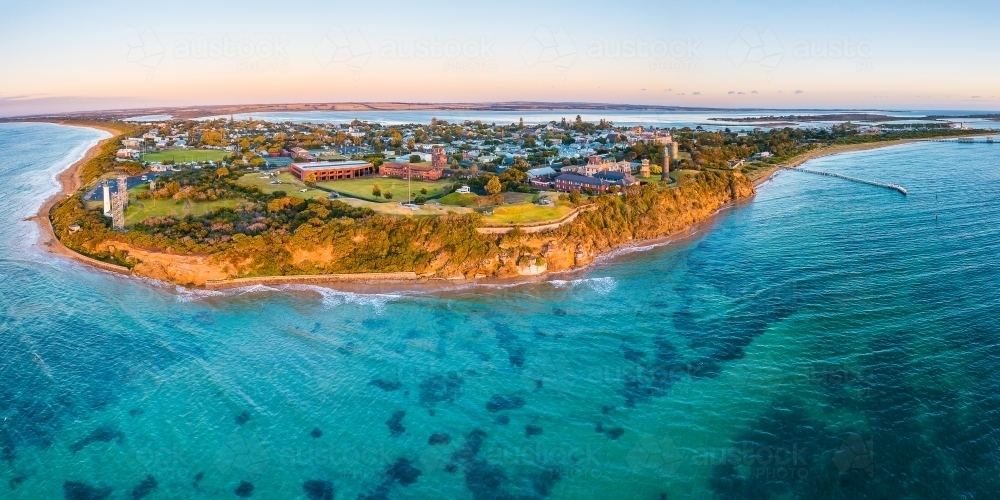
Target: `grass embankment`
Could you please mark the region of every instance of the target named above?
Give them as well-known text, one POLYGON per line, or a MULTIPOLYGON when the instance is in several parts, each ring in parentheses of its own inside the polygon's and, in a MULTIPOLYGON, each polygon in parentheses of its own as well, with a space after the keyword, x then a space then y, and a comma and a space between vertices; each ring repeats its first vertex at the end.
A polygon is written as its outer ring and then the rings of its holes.
POLYGON ((440 198, 437 200, 440 204, 449 206, 470 207, 474 205, 479 196, 475 194, 471 193, 464 194, 462 193, 453 192, 440 198))
POLYGON ((197 162, 209 161, 218 162, 227 156, 228 152, 220 150, 212 150, 197 149, 193 150, 171 150, 148 153, 142 156, 142 160, 148 162, 159 162, 172 161, 176 163, 197 162))

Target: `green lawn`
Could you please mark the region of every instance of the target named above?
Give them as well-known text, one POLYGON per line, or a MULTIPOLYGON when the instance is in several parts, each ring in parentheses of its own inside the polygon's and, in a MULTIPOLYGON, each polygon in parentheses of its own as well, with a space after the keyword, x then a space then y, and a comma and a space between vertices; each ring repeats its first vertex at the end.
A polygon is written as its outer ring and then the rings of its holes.
MULTIPOLYGON (((391 202, 406 201, 407 191, 407 181, 403 179, 373 177, 335 181, 320 182, 318 185, 337 192, 372 201, 387 201, 382 198, 377 198, 372 195, 372 189, 375 183, 379 184, 382 192, 390 191, 393 196, 391 202)), ((412 194, 414 198, 419 195, 422 188, 428 189, 425 197, 433 197, 441 194, 450 183, 443 181, 428 182, 412 180, 412 194)))
POLYGON ((162 217, 166 216, 183 217, 189 215, 199 216, 220 208, 234 208, 245 202, 241 200, 223 200, 204 202, 192 202, 188 209, 183 201, 176 201, 172 199, 162 200, 137 200, 132 198, 125 214, 126 224, 130 226, 149 217, 162 217))
POLYGON ((442 205, 466 207, 472 206, 478 197, 478 195, 472 193, 466 194, 455 193, 453 192, 438 199, 437 201, 442 205))
POLYGON ((558 220, 573 211, 573 205, 564 202, 558 203, 554 206, 541 206, 529 203, 525 204, 509 205, 505 205, 497 207, 490 216, 485 217, 485 221, 491 225, 506 224, 523 224, 538 223, 558 220))
POLYGON ((198 161, 212 161, 217 162, 227 156, 228 152, 220 150, 170 150, 158 152, 148 153, 143 156, 143 160, 149 162, 162 162, 172 160, 179 163, 198 161))

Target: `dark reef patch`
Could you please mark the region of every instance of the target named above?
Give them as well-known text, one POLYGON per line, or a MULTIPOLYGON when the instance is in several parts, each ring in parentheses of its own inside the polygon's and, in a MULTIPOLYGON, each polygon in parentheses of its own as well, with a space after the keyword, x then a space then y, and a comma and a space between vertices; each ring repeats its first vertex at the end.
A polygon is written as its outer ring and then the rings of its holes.
POLYGON ((620 427, 614 427, 608 428, 604 427, 602 423, 598 423, 595 428, 595 431, 604 435, 611 440, 616 440, 624 434, 625 430, 620 427))
POLYGON ((10 479, 8 484, 11 490, 15 490, 27 480, 27 476, 22 475, 18 475, 10 479))
POLYGON ((483 430, 475 429, 466 436, 466 440, 462 448, 458 450, 453 454, 451 462, 449 466, 453 468, 471 462, 479 453, 487 435, 483 430))
POLYGON ((513 395, 505 395, 495 394, 490 398, 486 404, 486 409, 490 412, 497 412, 518 409, 524 406, 526 402, 523 398, 513 395))
POLYGON ((244 411, 235 417, 235 423, 239 426, 243 426, 249 421, 251 417, 249 411, 244 411))
POLYGON ((500 323, 495 323, 494 327, 496 331, 496 338, 498 342, 498 346, 508 354, 509 361, 511 365, 519 368, 522 367, 526 359, 525 354, 525 348, 521 342, 519 336, 512 331, 507 325, 500 323))
POLYGON ((322 437, 323 436, 323 432, 320 428, 315 428, 310 432, 310 436, 317 439, 322 437))
POLYGON ((533 436, 540 435, 544 432, 542 427, 529 424, 525 426, 525 435, 528 439, 533 436))
POLYGON ((450 472, 456 472, 461 465, 465 473, 465 483, 474 500, 536 500, 549 496, 554 486, 563 476, 557 468, 545 467, 528 472, 517 474, 512 477, 500 466, 491 464, 478 456, 487 437, 486 432, 476 429, 469 433, 462 448, 453 455, 452 462, 445 468, 450 472))
POLYGON ((90 445, 96 443, 101 442, 106 443, 114 441, 120 444, 124 441, 124 435, 121 431, 114 427, 109 425, 102 425, 94 430, 84 438, 72 444, 70 447, 71 452, 75 454, 90 445))
POLYGON ((332 482, 321 480, 308 480, 303 483, 303 491, 308 500, 333 500, 336 494, 336 490, 332 482))
POLYGON ((402 423, 403 418, 407 415, 405 410, 400 410, 393 413, 393 415, 385 422, 388 427, 392 437, 397 437, 403 434, 406 430, 402 423))
POLYGON ((398 484, 404 487, 407 487, 415 483, 422 474, 422 471, 414 467, 408 459, 400 457, 386 468, 384 473, 385 477, 381 483, 375 486, 367 492, 358 496, 358 500, 386 500, 393 485, 398 484))
POLYGON ((509 424, 510 422, 510 417, 507 415, 499 415, 494 421, 495 425, 505 426, 509 424))
POLYGON ((624 376, 624 385, 623 396, 627 407, 634 407, 637 403, 665 395, 671 386, 687 373, 688 369, 676 347, 664 339, 658 338, 654 340, 655 352, 653 359, 646 361, 645 354, 639 355, 637 351, 623 344, 622 349, 626 359, 636 364, 636 370, 624 376))
POLYGON ((484 460, 474 460, 465 467, 466 479, 466 487, 472 494, 473 500, 512 500, 545 498, 550 495, 554 486, 562 478, 562 474, 557 468, 545 467, 538 471, 523 473, 510 477, 501 466, 491 464, 484 460))
POLYGON ((461 389, 464 381, 456 372, 451 372, 446 375, 434 375, 422 381, 420 385, 420 394, 419 399, 421 404, 425 406, 432 406, 441 402, 447 402, 451 403, 461 396, 462 392, 461 389))
POLYGON ((129 411, 129 415, 133 417, 139 416, 144 414, 145 413, 143 409, 139 408, 134 408, 129 411))
POLYGON ((369 384, 387 392, 390 392, 398 390, 402 387, 402 383, 399 381, 392 381, 381 379, 373 379, 369 384))
POLYGON ((147 477, 131 490, 130 497, 133 500, 140 500, 149 495, 158 488, 158 481, 151 475, 147 475, 147 477))
POLYGON ((397 461, 387 468, 385 472, 387 479, 391 479, 396 482, 405 487, 415 483, 422 474, 422 471, 414 467, 408 459, 400 457, 397 461))
POLYGON ((80 482, 66 481, 63 485, 64 496, 66 500, 104 500, 111 496, 113 491, 111 487, 94 487, 80 482))
POLYGON ((747 498, 841 498, 842 493, 834 494, 842 477, 834 465, 833 457, 843 441, 827 431, 824 423, 813 418, 803 409, 800 401, 773 402, 751 429, 741 434, 733 443, 725 460, 713 465, 709 485, 718 497, 726 499, 747 498))
POLYGON ((451 440, 451 436, 446 433, 434 433, 429 437, 428 442, 429 445, 441 445, 450 444, 451 440))
POLYGON ((252 496, 255 489, 254 485, 252 483, 245 481, 241 481, 237 487, 234 491, 235 495, 241 498, 248 498, 252 496))
POLYGON ((621 346, 625 359, 632 362, 639 362, 645 357, 646 353, 640 350, 631 347, 623 343, 621 346))

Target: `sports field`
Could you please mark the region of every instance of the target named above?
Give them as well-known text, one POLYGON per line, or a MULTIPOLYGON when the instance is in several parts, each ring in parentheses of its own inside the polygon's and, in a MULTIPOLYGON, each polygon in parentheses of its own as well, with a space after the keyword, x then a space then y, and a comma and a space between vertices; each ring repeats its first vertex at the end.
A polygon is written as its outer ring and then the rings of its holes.
POLYGON ((219 150, 199 150, 172 150, 148 153, 142 157, 143 161, 150 162, 156 162, 173 161, 177 163, 196 162, 210 161, 217 162, 227 156, 228 152, 219 150))

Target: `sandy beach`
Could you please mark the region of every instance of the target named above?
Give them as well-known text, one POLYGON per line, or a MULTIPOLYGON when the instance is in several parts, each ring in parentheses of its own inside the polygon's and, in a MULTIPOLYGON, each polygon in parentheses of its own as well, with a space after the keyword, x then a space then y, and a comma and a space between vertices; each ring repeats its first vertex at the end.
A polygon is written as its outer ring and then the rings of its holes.
MULTIPOLYGON (((708 219, 682 231, 647 241, 636 241, 608 251, 586 266, 532 277, 497 279, 448 280, 440 279, 398 280, 362 279, 356 275, 330 276, 330 281, 324 282, 311 275, 300 282, 293 276, 281 276, 252 278, 253 286, 275 286, 284 288, 289 286, 310 285, 348 292, 371 293, 380 293, 428 291, 439 292, 476 286, 491 287, 504 287, 549 280, 555 277, 571 277, 593 266, 608 262, 619 256, 688 239, 700 233, 715 222, 719 214, 735 205, 731 204, 723 207, 708 219)), ((88 124, 62 123, 66 125, 90 127, 110 133, 114 136, 101 141, 89 150, 84 156, 58 175, 60 191, 48 199, 31 219, 38 223, 40 229, 39 244, 53 253, 106 271, 129 275, 134 274, 127 268, 89 258, 66 247, 57 239, 48 216, 51 210, 58 201, 77 192, 82 187, 81 170, 84 164, 97 155, 101 147, 122 132, 111 128, 88 124)), ((918 142, 924 139, 903 140, 858 144, 826 146, 799 155, 786 163, 778 165, 761 173, 753 182, 755 187, 762 185, 783 170, 799 166, 813 159, 839 154, 877 149, 918 142)), ((247 288, 244 280, 238 280, 230 284, 216 283, 210 288, 216 290, 247 288)), ((151 255, 147 252, 140 252, 159 261, 159 257, 176 260, 183 257, 164 254, 151 255)), ((978 134, 974 132, 968 136, 993 134, 978 134)), ((741 202, 749 202, 752 198, 741 202)))
POLYGON ((84 125, 58 122, 62 125, 84 127, 105 131, 113 136, 102 140, 87 151, 80 159, 73 163, 65 170, 57 175, 57 179, 60 186, 60 191, 48 198, 41 206, 35 216, 29 219, 37 223, 39 230, 38 244, 54 254, 74 260, 104 270, 118 273, 131 274, 127 268, 92 259, 69 249, 56 238, 49 216, 52 209, 59 201, 74 194, 81 189, 82 185, 81 173, 83 166, 97 155, 103 146, 117 137, 122 132, 112 128, 93 125, 84 125))

